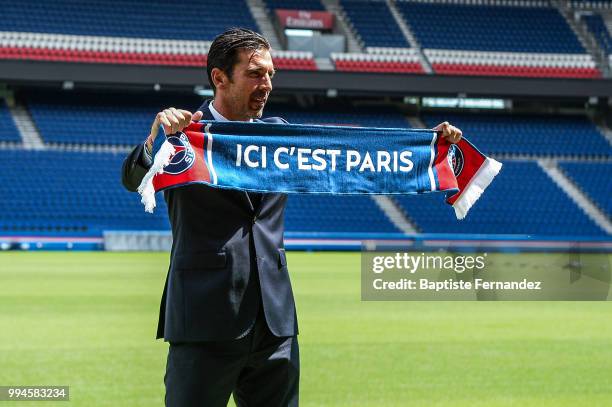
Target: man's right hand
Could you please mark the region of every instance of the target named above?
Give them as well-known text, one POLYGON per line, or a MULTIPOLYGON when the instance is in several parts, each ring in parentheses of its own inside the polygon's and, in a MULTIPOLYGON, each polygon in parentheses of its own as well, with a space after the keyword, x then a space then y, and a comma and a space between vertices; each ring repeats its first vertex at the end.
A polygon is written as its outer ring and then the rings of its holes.
POLYGON ((193 114, 188 111, 171 107, 158 113, 151 127, 151 131, 149 137, 147 138, 146 145, 149 153, 151 150, 155 139, 158 133, 160 124, 162 126, 165 134, 173 134, 184 129, 193 121, 197 122, 202 119, 203 115, 202 111, 197 111, 193 114))

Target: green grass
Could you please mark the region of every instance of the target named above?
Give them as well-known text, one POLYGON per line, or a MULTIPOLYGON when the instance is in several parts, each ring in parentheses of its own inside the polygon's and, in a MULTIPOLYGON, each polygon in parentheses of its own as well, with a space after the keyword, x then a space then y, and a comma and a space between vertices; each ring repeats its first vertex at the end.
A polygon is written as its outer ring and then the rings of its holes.
MULTIPOLYGON (((312 253, 290 252, 289 263, 300 318, 301 406, 599 406, 612 405, 612 302, 360 302, 360 258, 358 253, 312 253)), ((72 406, 163 406, 163 382, 167 345, 154 339, 158 308, 168 262, 168 254, 94 253, 0 253, 0 385, 70 385, 72 406)))

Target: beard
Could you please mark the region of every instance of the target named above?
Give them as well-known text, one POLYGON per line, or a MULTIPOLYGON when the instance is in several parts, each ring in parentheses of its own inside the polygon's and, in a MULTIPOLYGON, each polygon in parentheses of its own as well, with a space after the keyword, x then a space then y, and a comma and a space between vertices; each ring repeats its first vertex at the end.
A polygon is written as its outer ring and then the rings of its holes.
POLYGON ((265 92, 255 92, 250 95, 249 99, 248 104, 249 109, 248 109, 252 116, 252 118, 258 118, 262 117, 264 108, 267 102, 268 94, 265 92))
POLYGON ((255 91, 245 96, 244 92, 237 89, 232 89, 226 96, 226 105, 230 107, 230 109, 233 113, 231 116, 236 120, 240 120, 257 119, 262 117, 264 108, 268 98, 269 92, 261 91, 255 91))

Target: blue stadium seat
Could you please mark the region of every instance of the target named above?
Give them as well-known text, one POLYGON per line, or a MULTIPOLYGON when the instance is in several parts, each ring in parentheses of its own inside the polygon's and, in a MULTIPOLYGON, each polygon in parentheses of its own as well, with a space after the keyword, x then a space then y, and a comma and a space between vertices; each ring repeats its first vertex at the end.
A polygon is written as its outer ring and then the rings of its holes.
POLYGON ((558 164, 564 172, 584 193, 605 213, 612 219, 612 163, 608 162, 601 163, 595 162, 591 163, 577 162, 563 162, 558 164))
POLYGON ((533 162, 522 162, 506 161, 500 173, 464 220, 457 221, 453 212, 437 193, 420 196, 393 196, 396 201, 423 232, 436 233, 514 234, 525 235, 548 235, 565 236, 569 235, 590 236, 606 236, 605 232, 589 219, 551 179, 533 162))
POLYGON ((0 1, 3 16, 0 20, 0 31, 12 31, 83 35, 190 40, 211 40, 221 32, 230 27, 238 26, 258 30, 257 26, 250 12, 245 0, 225 1, 198 1, 176 0, 171 2, 159 0, 91 1, 63 0, 51 0, 43 2, 35 0, 16 1, 0 1))
POLYGON ((3 100, 0 100, 0 141, 16 142, 20 142, 21 138, 18 130, 8 109, 8 108, 3 100))
POLYGON ((582 116, 545 116, 488 114, 426 113, 422 115, 423 121, 430 127, 446 120, 463 130, 464 135, 482 151, 489 154, 508 153, 550 156, 554 155, 569 156, 612 156, 612 146, 589 120, 582 116))
POLYGON ((387 6, 386 2, 382 1, 341 0, 340 3, 350 20, 353 26, 367 47, 392 47, 409 48, 409 45, 387 6))
POLYGON ((423 48, 515 52, 568 53, 582 54, 587 52, 557 9, 550 7, 503 6, 426 3, 406 1, 397 1, 398 7, 423 48))

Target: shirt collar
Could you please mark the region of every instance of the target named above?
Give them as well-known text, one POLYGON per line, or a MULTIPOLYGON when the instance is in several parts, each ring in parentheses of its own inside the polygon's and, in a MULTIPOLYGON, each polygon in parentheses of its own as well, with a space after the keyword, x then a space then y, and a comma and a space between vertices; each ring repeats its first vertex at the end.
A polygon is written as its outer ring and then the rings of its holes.
MULTIPOLYGON (((230 121, 222 115, 217 111, 213 105, 214 100, 209 103, 209 109, 211 113, 216 121, 230 121)), ((250 120, 249 118, 249 122, 251 122, 253 121, 252 117, 250 120)))

